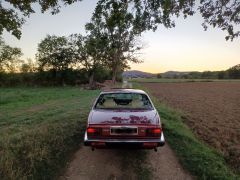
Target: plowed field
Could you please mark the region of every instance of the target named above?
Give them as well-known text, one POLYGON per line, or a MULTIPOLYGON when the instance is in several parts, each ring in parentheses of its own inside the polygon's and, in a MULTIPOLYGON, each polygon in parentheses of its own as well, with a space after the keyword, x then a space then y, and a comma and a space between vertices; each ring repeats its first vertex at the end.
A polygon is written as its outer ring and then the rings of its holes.
POLYGON ((195 82, 193 83, 143 83, 152 93, 156 97, 158 97, 159 101, 183 112, 183 119, 195 133, 199 137, 208 144, 218 150, 224 153, 225 158, 229 164, 240 172, 240 82, 195 82))

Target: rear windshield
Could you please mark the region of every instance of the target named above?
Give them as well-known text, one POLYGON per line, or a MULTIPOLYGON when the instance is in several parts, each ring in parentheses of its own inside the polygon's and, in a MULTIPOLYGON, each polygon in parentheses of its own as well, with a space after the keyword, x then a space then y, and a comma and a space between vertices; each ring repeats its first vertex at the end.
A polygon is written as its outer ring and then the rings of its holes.
POLYGON ((98 99, 95 106, 96 109, 139 109, 148 110, 153 109, 153 107, 149 99, 145 94, 135 93, 111 93, 107 94, 102 94, 98 99))

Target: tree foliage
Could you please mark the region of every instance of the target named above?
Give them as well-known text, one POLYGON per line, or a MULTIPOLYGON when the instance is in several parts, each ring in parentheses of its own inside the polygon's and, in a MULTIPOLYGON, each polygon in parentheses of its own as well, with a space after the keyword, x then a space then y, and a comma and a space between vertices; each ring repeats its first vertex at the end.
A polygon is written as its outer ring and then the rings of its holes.
POLYGON ((0 36, 0 71, 15 72, 20 61, 21 61, 20 58, 22 54, 21 50, 20 48, 12 47, 6 44, 0 36))
POLYGON ((55 14, 59 12, 62 5, 69 5, 73 3, 82 0, 5 0, 5 2, 0 1, 0 36, 3 32, 3 30, 6 30, 19 39, 20 39, 21 35, 21 28, 22 26, 25 22, 26 17, 29 17, 32 13, 36 13, 33 7, 34 3, 36 6, 36 4, 40 5, 42 14, 48 10, 53 14, 55 14))
POLYGON ((26 73, 31 73, 37 71, 37 69, 36 64, 31 60, 33 59, 27 59, 27 61, 22 63, 21 65, 21 69, 20 67, 21 72, 26 73))
POLYGON ((117 73, 127 67, 128 62, 132 62, 136 63, 141 62, 137 56, 139 51, 143 46, 137 42, 137 39, 140 35, 135 29, 133 24, 134 20, 132 13, 128 11, 129 5, 127 2, 123 2, 114 0, 110 0, 108 1, 101 1, 98 3, 94 13, 92 17, 91 22, 86 25, 87 32, 89 33, 90 38, 98 44, 99 44, 97 52, 98 58, 101 58, 106 65, 111 68, 112 72, 112 79, 115 83, 117 73))
MULTIPOLYGON (((174 17, 179 17, 181 14, 184 18, 199 11, 204 19, 203 26, 205 30, 210 26, 219 28, 227 32, 226 39, 231 39, 232 40, 240 35, 239 27, 240 17, 240 0, 199 0, 201 1, 193 0, 120 0, 115 0, 116 3, 128 4, 128 10, 134 18, 132 22, 135 30, 139 33, 148 30, 156 30, 159 24, 161 24, 167 28, 175 27, 174 17)), ((33 8, 33 4, 39 4, 43 13, 49 9, 53 15, 59 12, 62 5, 68 5, 82 0, 23 0, 19 1, 11 0, 5 0, 5 3, 0 2, 0 35, 5 30, 11 33, 19 39, 21 36, 21 28, 25 21, 26 17, 35 12, 33 8)), ((113 0, 99 0, 98 5, 104 5, 111 3, 113 0)), ((100 10, 97 7, 95 13, 100 10)), ((109 9, 113 7, 108 5, 109 9)))
POLYGON ((240 64, 237 65, 232 67, 227 70, 229 77, 229 78, 236 79, 240 79, 240 64))
POLYGON ((133 5, 129 6, 131 7, 133 6, 132 10, 132 14, 135 16, 134 21, 134 27, 135 27, 137 31, 142 32, 146 30, 156 30, 159 24, 163 25, 164 27, 169 28, 175 27, 175 23, 173 19, 175 16, 178 17, 182 15, 185 17, 189 16, 194 14, 194 9, 195 1, 193 0, 164 0, 160 1, 150 0, 130 0, 129 3, 133 5))
POLYGON ((84 36, 80 34, 73 34, 67 37, 63 36, 51 36, 49 35, 39 43, 38 48, 38 52, 36 56, 39 63, 39 68, 43 70, 49 70, 55 72, 57 77, 57 71, 61 73, 69 69, 85 69, 88 74, 90 87, 94 86, 95 75, 99 70, 106 74, 103 69, 107 69, 103 60, 104 57, 100 55, 104 52, 102 48, 106 45, 102 44, 101 38, 93 38, 92 35, 84 36))
POLYGON ((40 69, 46 70, 53 69, 56 71, 65 70, 72 66, 76 63, 75 54, 74 50, 72 48, 72 44, 67 37, 61 36, 60 37, 53 35, 54 36, 47 35, 47 37, 42 40, 38 45, 38 52, 36 55, 36 59, 37 59, 39 63, 40 69))
POLYGON ((217 27, 227 32, 226 40, 230 39, 232 40, 240 35, 239 25, 240 21, 240 1, 238 0, 201 0, 201 4, 199 7, 200 12, 205 21, 204 21, 203 25, 206 30, 209 24, 210 25, 214 27, 217 27))
POLYGON ((4 30, 8 31, 9 32, 13 35, 19 39, 20 39, 21 35, 21 26, 24 24, 25 20, 23 18, 19 17, 17 13, 14 9, 10 9, 4 8, 0 1, 0 35, 2 34, 4 30))
POLYGON ((103 58, 105 58, 101 55, 104 53, 103 46, 104 48, 105 44, 101 38, 102 37, 95 37, 94 34, 90 34, 86 36, 82 36, 81 34, 72 34, 70 37, 72 44, 72 45, 76 60, 79 65, 87 70, 89 78, 89 84, 92 89, 94 87, 96 71, 105 67, 106 67, 104 63, 103 62, 103 58))
MULTIPOLYGON (((188 16, 194 15, 197 11, 201 14, 204 20, 202 24, 205 30, 210 26, 219 28, 227 32, 226 40, 230 39, 232 40, 237 37, 238 37, 240 33, 239 29, 240 15, 240 0, 202 0, 198 1, 194 0, 163 0, 159 1, 151 0, 128 0, 130 1, 121 0, 121 2, 128 2, 132 8, 131 11, 135 18, 134 25, 136 29, 140 32, 147 30, 156 30, 159 24, 163 25, 167 28, 175 27, 174 17, 178 17, 182 15, 185 19, 188 16)), ((104 1, 110 1, 108 0, 101 0, 104 1)))

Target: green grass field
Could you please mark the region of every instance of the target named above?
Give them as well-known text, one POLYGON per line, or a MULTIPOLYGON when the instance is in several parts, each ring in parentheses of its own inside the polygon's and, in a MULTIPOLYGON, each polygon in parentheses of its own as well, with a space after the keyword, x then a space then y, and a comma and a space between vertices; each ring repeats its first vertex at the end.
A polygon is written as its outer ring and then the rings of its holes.
POLYGON ((0 177, 7 179, 49 179, 55 176, 57 171, 63 166, 70 151, 71 151, 79 145, 82 140, 83 129, 85 126, 89 110, 94 99, 99 92, 98 90, 94 91, 80 90, 79 88, 68 87, 64 88, 1 88, 0 93, 0 177))

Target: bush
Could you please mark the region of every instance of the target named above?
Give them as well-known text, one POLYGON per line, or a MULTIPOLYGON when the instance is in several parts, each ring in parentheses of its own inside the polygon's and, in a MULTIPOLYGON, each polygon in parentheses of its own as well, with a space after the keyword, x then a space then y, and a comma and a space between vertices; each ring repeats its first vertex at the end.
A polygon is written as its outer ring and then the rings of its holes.
MULTIPOLYGON (((88 74, 89 74, 87 70, 85 69, 80 69, 76 70, 72 69, 65 69, 67 70, 57 71, 53 70, 45 71, 34 72, 18 73, 8 73, 0 72, 0 87, 4 87, 25 86, 54 86, 71 85, 73 86, 83 84, 87 84, 89 80, 88 74)), ((96 71, 95 77, 95 81, 102 82, 105 80, 110 78, 110 72, 107 70, 103 68, 98 68, 96 71)))
MULTIPOLYGON (((48 71, 29 72, 21 73, 8 73, 0 72, 0 87, 26 86, 56 86, 71 85, 73 86, 83 84, 87 84, 89 81, 89 72, 85 69, 72 69, 68 69, 59 71, 52 69, 48 71)), ((103 82, 108 79, 111 79, 111 74, 109 70, 104 67, 100 66, 95 69, 95 73, 94 80, 98 82, 103 82)), ((121 81, 121 74, 118 74, 118 80, 121 81)))
POLYGON ((157 78, 162 78, 162 74, 160 73, 158 73, 157 76, 157 78))
POLYGON ((103 67, 99 66, 98 68, 97 66, 97 70, 96 68, 94 79, 95 81, 103 83, 105 80, 110 79, 111 79, 111 74, 109 70, 103 67))
POLYGON ((230 78, 235 79, 240 79, 240 64, 238 65, 237 65, 227 70, 228 73, 230 78))

